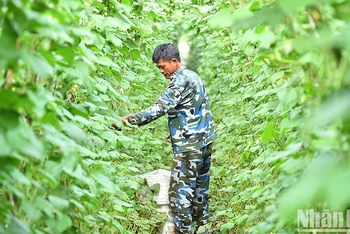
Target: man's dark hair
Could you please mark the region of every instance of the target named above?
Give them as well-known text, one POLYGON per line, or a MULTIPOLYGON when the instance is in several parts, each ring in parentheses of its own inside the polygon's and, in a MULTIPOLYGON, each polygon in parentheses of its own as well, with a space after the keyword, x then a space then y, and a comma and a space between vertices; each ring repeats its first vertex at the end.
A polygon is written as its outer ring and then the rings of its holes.
POLYGON ((174 58, 176 58, 180 63, 181 61, 181 60, 178 49, 176 46, 170 43, 164 43, 166 44, 161 44, 157 46, 153 53, 152 58, 153 62, 156 63, 161 59, 164 61, 170 61, 174 58))

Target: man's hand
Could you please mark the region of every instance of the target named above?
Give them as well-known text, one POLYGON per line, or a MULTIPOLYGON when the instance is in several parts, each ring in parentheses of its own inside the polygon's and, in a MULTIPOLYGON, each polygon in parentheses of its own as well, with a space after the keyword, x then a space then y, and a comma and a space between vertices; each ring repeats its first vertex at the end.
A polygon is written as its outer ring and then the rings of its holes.
POLYGON ((125 126, 128 122, 129 124, 129 120, 128 116, 123 116, 122 118, 122 122, 125 126))
POLYGON ((121 128, 119 127, 114 123, 113 122, 111 126, 116 130, 119 131, 121 131, 121 128))
MULTIPOLYGON (((124 116, 123 115, 122 120, 123 125, 126 125, 129 120, 128 116, 124 116)), ((119 127, 114 123, 113 122, 111 126, 116 130, 119 131, 121 131, 121 128, 119 127)))
POLYGON ((170 139, 170 133, 168 133, 168 134, 165 138, 166 141, 168 142, 172 141, 170 139))

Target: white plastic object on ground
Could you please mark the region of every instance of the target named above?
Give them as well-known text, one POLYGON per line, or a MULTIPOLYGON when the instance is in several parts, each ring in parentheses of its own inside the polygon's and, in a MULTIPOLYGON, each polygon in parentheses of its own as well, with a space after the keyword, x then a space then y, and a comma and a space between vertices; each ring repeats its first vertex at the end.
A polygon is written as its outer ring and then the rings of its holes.
POLYGON ((166 212, 168 215, 167 219, 166 219, 163 227, 162 234, 175 234, 175 226, 169 212, 169 203, 168 192, 171 172, 166 170, 160 169, 154 171, 140 175, 141 177, 146 179, 148 186, 150 187, 156 184, 160 184, 160 188, 159 193, 154 195, 154 200, 156 201, 157 205, 156 209, 161 213, 166 212))

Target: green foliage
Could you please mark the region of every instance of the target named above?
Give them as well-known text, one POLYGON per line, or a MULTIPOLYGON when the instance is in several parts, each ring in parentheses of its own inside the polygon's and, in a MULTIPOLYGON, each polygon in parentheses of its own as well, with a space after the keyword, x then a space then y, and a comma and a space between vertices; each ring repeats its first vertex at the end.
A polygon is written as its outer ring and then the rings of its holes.
POLYGON ((142 129, 127 127, 120 131, 114 131, 110 127, 113 122, 122 127, 121 116, 152 103, 164 87, 164 83, 154 82, 156 69, 150 58, 154 48, 159 43, 165 41, 173 24, 165 22, 165 16, 157 3, 146 3, 142 1, 82 1, 78 0, 38 1, 13 1, 1 0, 0 5, 1 14, 0 55, 0 106, 0 192, 0 233, 153 233, 163 221, 154 209, 155 205, 150 198, 150 191, 138 175, 146 171, 168 166, 171 153, 170 146, 160 140, 154 141, 147 140, 152 134, 166 135, 164 121, 142 129), (159 34, 157 30, 163 30, 164 34, 159 34))
POLYGON ((171 148, 160 136, 166 136, 165 118, 140 129, 130 126, 123 127, 120 116, 137 111, 153 103, 166 85, 154 75, 157 71, 150 58, 155 45, 167 41, 176 41, 184 31, 190 39, 191 49, 188 67, 193 67, 205 81, 219 133, 213 157, 211 188, 211 231, 225 233, 296 233, 296 210, 309 208, 342 211, 349 206, 350 191, 347 185, 349 178, 350 121, 349 16, 350 3, 346 0, 302 1, 279 0, 219 1, 174 1, 58 0, 52 1, 0 0, 0 158, 0 233, 155 233, 165 217, 155 211, 151 191, 137 175, 150 170, 170 167, 172 157, 171 148), (112 122, 122 129, 118 131, 110 129, 112 122))
POLYGON ((255 1, 219 1, 214 5, 206 5, 194 6, 185 13, 187 30, 191 45, 198 54, 193 55, 199 59, 197 71, 206 81, 214 115, 217 123, 219 138, 216 142, 213 163, 211 189, 212 229, 225 233, 296 233, 297 209, 329 209, 335 211, 344 211, 349 205, 349 193, 346 182, 349 178, 349 153, 350 143, 349 120, 349 84, 350 65, 348 33, 349 29, 348 18, 345 13, 350 6, 348 1, 255 1))

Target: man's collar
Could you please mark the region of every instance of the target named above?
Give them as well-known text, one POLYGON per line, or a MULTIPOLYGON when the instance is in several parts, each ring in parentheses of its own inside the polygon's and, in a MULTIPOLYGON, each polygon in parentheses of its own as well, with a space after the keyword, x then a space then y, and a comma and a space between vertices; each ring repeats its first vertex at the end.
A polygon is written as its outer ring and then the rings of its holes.
POLYGON ((173 81, 176 79, 177 75, 179 75, 182 71, 186 69, 187 68, 183 65, 179 68, 171 75, 170 80, 173 81))

